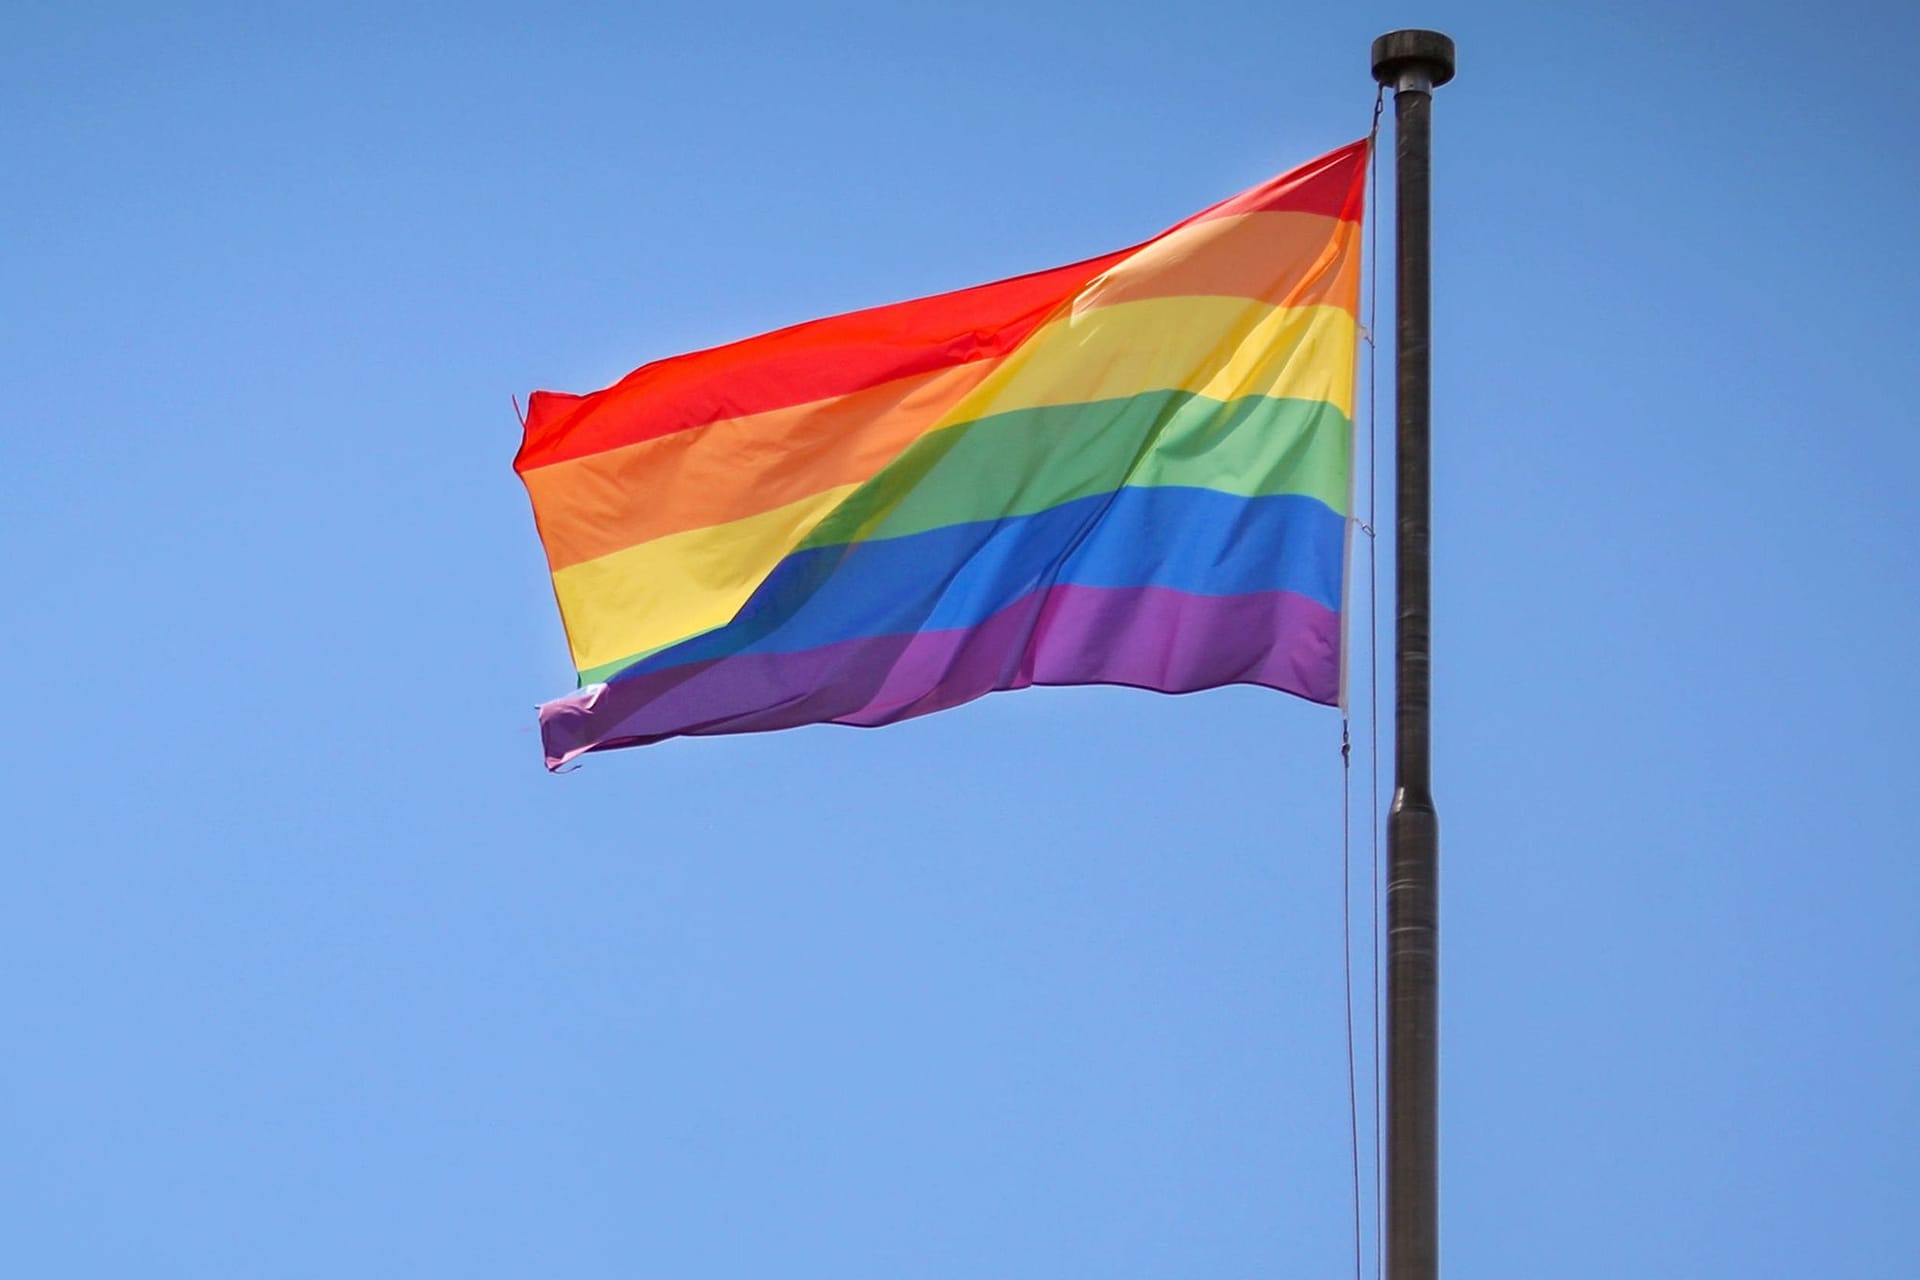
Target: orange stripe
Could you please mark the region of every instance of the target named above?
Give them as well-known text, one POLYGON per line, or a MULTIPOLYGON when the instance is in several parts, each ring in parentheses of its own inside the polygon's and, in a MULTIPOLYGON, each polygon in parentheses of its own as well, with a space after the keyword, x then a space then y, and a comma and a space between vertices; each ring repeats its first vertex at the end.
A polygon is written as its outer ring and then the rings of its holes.
POLYGON ((532 470, 523 474, 554 571, 669 534, 721 524, 786 505, 825 490, 870 478, 935 423, 993 371, 998 361, 984 360, 894 381, 836 398, 737 418, 532 470))
MULTIPOLYGON (((1002 361, 983 359, 812 403, 733 418, 524 472, 551 567, 556 570, 671 534, 745 518, 838 486, 865 480, 936 424, 1002 361)), ((1357 304, 1359 257, 1358 225, 1317 214, 1279 212, 1247 214, 1183 227, 1103 274, 1071 304, 1074 312, 1158 297, 1197 296, 1249 297, 1274 306, 1333 306, 1352 312, 1357 304)))
POLYGON ((1332 305, 1357 314, 1360 253, 1358 224, 1314 213, 1258 212, 1193 224, 1156 241, 1105 272, 1082 290, 1073 303, 1074 312, 1152 298, 1188 296, 1226 296, 1250 298, 1274 306, 1332 305))

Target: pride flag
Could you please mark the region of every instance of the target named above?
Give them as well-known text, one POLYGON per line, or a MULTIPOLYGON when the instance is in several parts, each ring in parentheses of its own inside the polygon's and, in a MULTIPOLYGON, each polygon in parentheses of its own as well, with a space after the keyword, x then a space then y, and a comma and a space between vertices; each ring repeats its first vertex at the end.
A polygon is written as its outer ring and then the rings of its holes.
POLYGON ((1173 693, 1248 682, 1329 704, 1338 700, 1365 143, 1360 141, 1231 198, 1130 249, 997 283, 838 316, 650 364, 589 396, 535 392, 515 465, 530 495, 582 689, 540 708, 549 768, 585 753, 684 735, 750 732, 821 722, 877 726, 1025 685, 1120 684, 1173 693))

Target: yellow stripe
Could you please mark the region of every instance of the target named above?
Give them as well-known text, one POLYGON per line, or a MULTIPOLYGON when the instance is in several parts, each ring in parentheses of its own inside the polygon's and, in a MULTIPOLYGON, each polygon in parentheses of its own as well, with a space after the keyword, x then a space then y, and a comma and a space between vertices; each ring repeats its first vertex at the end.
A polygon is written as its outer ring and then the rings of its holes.
POLYGON ((767 512, 720 526, 674 534, 556 571, 552 577, 576 667, 584 670, 688 638, 729 622, 772 568, 810 532, 826 514, 859 486, 850 483, 767 512))
POLYGON ((1044 327, 1003 361, 994 373, 947 414, 943 426, 1014 410, 1134 396, 1148 391, 1185 390, 1225 401, 1248 395, 1326 400, 1351 417, 1356 324, 1352 315, 1336 306, 1274 307, 1234 297, 1185 297, 1147 300, 1072 311, 1044 327))
MULTIPOLYGON (((1172 297, 1068 310, 1007 356, 982 383, 929 426, 930 431, 1022 409, 1122 398, 1159 390, 1185 390, 1223 401, 1254 395, 1329 401, 1351 418, 1357 327, 1353 315, 1337 306, 1275 307, 1236 297, 1172 297)), ((844 484, 756 516, 670 535, 558 569, 553 579, 577 668, 588 669, 677 642, 729 622, 774 567, 859 484, 844 484)))

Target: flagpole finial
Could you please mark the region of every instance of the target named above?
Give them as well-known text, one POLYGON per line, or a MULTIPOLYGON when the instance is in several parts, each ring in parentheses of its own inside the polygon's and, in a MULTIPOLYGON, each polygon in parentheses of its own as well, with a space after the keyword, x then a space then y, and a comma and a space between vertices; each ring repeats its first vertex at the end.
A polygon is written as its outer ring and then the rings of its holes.
POLYGON ((1377 82, 1389 88, 1430 90, 1446 83, 1453 78, 1455 71, 1455 46, 1451 38, 1440 32, 1418 29, 1408 29, 1388 33, 1375 40, 1372 46, 1372 70, 1377 82))

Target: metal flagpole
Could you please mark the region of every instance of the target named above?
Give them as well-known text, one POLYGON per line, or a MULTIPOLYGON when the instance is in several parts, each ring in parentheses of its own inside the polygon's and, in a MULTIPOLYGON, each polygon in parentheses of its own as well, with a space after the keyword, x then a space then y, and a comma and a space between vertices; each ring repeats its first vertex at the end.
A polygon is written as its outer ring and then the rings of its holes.
POLYGON ((1437 906, 1438 822, 1430 787, 1430 123, 1432 91, 1454 75, 1455 53, 1452 39, 1435 31, 1403 30, 1383 35, 1371 46, 1374 77, 1395 93, 1396 199, 1396 464, 1395 787, 1387 833, 1385 1260, 1387 1280, 1435 1280, 1438 1273, 1437 1188, 1437 906))

